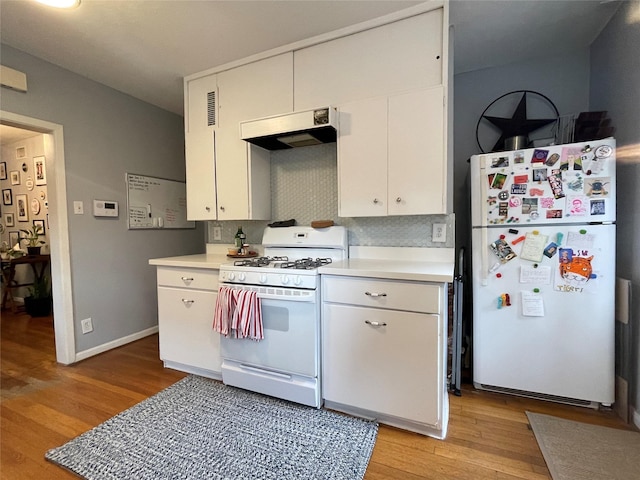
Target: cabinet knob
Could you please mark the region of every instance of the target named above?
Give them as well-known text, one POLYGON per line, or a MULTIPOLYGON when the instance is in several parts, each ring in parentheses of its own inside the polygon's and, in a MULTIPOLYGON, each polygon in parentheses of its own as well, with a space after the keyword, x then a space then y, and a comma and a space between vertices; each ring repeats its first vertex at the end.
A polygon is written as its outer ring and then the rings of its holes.
POLYGON ((396 203, 400 203, 402 202, 402 198, 401 197, 397 197, 396 199, 396 203))
POLYGON ((220 209, 223 213, 225 211, 225 207, 224 206, 220 206, 220 209))
POLYGON ((387 323, 383 322, 381 322, 365 320, 365 323, 371 326, 376 327, 380 327, 387 326, 387 323))
POLYGON ((195 279, 194 278, 188 277, 181 277, 182 281, 186 283, 190 283, 191 282, 195 279))
POLYGON ((187 306, 191 306, 194 302, 194 300, 184 299, 183 297, 182 302, 187 306))
POLYGON ((378 204, 379 202, 380 201, 376 198, 374 198, 373 202, 374 204, 378 204))
POLYGON ((385 293, 380 293, 368 292, 369 291, 365 292, 365 295, 375 298, 380 297, 385 297, 388 295, 385 293))
POLYGON ((206 206, 205 209, 207 212, 211 212, 209 211, 211 210, 209 206, 206 206))

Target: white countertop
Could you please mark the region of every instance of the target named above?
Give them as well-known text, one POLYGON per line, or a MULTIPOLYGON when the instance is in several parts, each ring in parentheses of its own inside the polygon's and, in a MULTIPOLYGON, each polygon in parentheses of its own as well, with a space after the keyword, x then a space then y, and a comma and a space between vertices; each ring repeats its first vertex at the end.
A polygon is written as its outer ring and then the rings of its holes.
POLYGON ((454 273, 454 262, 412 261, 381 259, 350 258, 346 260, 319 267, 319 274, 347 276, 368 277, 391 279, 422 281, 427 282, 449 283, 453 281, 454 273))
POLYGON ((194 255, 179 256, 151 259, 149 261, 149 265, 178 267, 212 269, 219 269, 221 264, 232 262, 225 254, 196 254, 194 255))
MULTIPOLYGON (((449 283, 453 281, 454 273, 454 266, 453 255, 446 249, 388 248, 379 248, 369 249, 361 247, 352 253, 358 255, 362 249, 366 255, 380 256, 384 258, 351 258, 318 268, 320 274, 420 281, 428 282, 449 283), (447 261, 434 261, 433 251, 437 253, 437 258, 447 258, 447 261), (409 260, 419 258, 420 260, 409 260)), ((227 245, 206 245, 208 253, 151 259, 149 265, 189 268, 219 269, 220 265, 233 262, 226 254, 227 245)))

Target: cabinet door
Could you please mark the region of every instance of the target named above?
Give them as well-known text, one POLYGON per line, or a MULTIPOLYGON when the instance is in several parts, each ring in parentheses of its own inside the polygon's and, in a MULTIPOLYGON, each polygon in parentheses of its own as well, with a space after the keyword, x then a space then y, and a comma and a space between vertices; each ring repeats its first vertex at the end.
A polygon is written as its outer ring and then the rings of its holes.
POLYGON ((341 404, 432 425, 438 424, 441 419, 441 405, 439 399, 442 393, 443 378, 437 373, 443 368, 439 360, 438 316, 406 312, 329 304, 323 304, 323 399, 341 404))
POLYGON ((213 315, 218 292, 212 291, 192 290, 158 286, 159 336, 160 358, 164 361, 170 361, 219 373, 221 372, 220 342, 220 335, 212 329, 213 315))
POLYGON ((187 84, 185 94, 185 150, 186 172, 187 213, 188 220, 216 220, 215 138, 217 82, 215 74, 189 81, 187 84))
POLYGON ((377 97, 344 104, 338 107, 339 117, 339 134, 337 139, 339 198, 339 216, 344 217, 373 216, 383 216, 387 214, 387 97, 377 97))
POLYGON ((241 121, 293 111, 293 54, 290 52, 218 73, 219 104, 219 115, 218 132, 216 136, 216 160, 218 220, 254 219, 270 219, 271 212, 270 201, 270 175, 263 175, 269 160, 268 152, 249 145, 241 139, 239 125, 241 121), (261 201, 250 202, 254 198, 260 198, 261 201), (249 152, 249 148, 258 150, 249 152))
POLYGON ((389 199, 388 214, 393 215, 446 214, 446 190, 447 186, 444 129, 445 108, 444 103, 444 88, 440 87, 419 90, 389 97, 388 142, 388 189, 389 199))
POLYGON ((443 8, 438 9, 398 21, 295 51, 295 83, 294 102, 296 110, 300 110, 333 105, 374 96, 379 96, 401 91, 442 84, 443 60, 443 8))
POLYGON ((215 159, 215 130, 205 130, 185 133, 186 188, 187 202, 187 220, 216 220, 216 182, 215 159))

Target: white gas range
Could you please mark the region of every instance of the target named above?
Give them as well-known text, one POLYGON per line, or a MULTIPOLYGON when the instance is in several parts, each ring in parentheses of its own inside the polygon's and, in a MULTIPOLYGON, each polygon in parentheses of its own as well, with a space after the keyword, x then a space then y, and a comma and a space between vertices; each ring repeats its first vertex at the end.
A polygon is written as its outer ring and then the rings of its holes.
POLYGON ((335 226, 318 229, 302 226, 276 228, 266 227, 263 237, 264 257, 242 259, 220 266, 219 280, 220 286, 255 291, 261 302, 264 339, 260 341, 221 337, 222 369, 223 383, 316 407, 321 407, 320 342, 320 296, 318 267, 347 258, 348 248, 347 230, 343 227, 335 226))

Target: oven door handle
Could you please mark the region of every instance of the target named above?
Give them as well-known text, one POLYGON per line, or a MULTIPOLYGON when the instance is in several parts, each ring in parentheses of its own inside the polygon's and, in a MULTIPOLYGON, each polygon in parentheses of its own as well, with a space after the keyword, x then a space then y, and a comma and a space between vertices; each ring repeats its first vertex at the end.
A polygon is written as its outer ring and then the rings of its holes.
POLYGON ((286 374, 282 373, 264 369, 257 367, 252 366, 245 364, 240 364, 240 366, 243 370, 247 370, 256 373, 268 375, 286 379, 290 380, 293 376, 286 374))
MULTIPOLYGON (((248 290, 257 291, 257 298, 265 300, 273 300, 297 302, 316 303, 316 291, 312 290, 289 290, 281 289, 278 287, 257 287, 256 289, 248 288, 235 288, 237 290, 248 290), (276 290, 289 293, 278 293, 276 290), (274 290, 274 292, 265 291, 263 290, 274 290)), ((234 288, 229 284, 221 284, 219 285, 234 288)))

